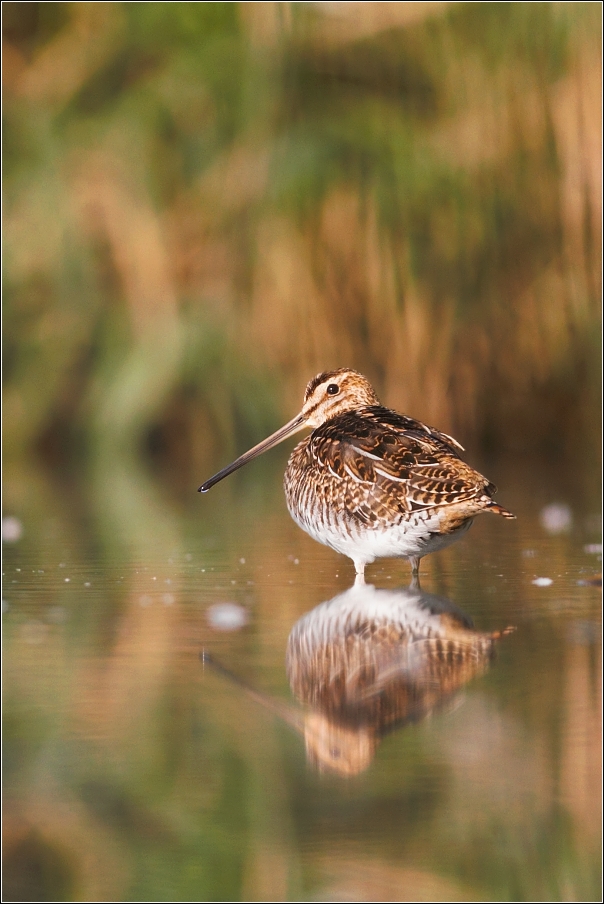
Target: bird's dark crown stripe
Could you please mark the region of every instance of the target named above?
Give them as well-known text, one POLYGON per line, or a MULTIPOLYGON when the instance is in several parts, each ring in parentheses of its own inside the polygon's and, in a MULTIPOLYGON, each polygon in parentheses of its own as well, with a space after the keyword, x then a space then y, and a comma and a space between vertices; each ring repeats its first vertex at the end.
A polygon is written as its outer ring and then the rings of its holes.
POLYGON ((319 385, 327 380, 338 376, 348 371, 345 367, 342 369, 336 370, 319 374, 311 380, 307 387, 305 394, 305 401, 309 398, 317 387, 319 385))

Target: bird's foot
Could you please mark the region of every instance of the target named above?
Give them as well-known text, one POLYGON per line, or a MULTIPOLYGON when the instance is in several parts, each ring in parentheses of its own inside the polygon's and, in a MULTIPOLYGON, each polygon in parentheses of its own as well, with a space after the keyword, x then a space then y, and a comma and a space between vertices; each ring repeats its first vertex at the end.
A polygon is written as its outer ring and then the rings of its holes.
POLYGON ((354 561, 356 574, 355 579, 355 586, 361 585, 365 584, 365 577, 364 573, 365 569, 365 563, 354 561))

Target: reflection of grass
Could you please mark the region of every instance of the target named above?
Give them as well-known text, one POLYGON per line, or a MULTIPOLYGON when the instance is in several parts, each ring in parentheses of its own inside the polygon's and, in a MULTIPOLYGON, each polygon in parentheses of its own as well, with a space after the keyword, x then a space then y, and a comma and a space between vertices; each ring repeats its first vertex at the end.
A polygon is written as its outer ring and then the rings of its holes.
MULTIPOLYGON (((24 539, 5 549, 7 612, 4 617, 4 749, 9 865, 17 882, 23 862, 33 870, 51 864, 35 893, 54 895, 59 878, 78 899, 297 900, 338 881, 338 888, 366 888, 368 899, 382 900, 386 883, 395 899, 414 883, 448 899, 588 899, 597 886, 599 825, 594 782, 600 774, 599 688, 592 659, 597 645, 576 641, 576 625, 598 616, 597 590, 574 584, 578 560, 575 541, 563 536, 543 543, 533 510, 535 499, 561 483, 539 471, 525 473, 526 486, 515 507, 519 517, 504 537, 495 518, 474 526, 467 540, 425 560, 425 587, 448 596, 474 617, 478 629, 497 630, 512 620, 519 630, 501 642, 491 671, 468 686, 462 707, 385 738, 371 768, 353 784, 307 770, 301 738, 233 686, 200 665, 199 650, 208 644, 228 667, 265 692, 289 702, 283 654, 292 624, 311 607, 345 589, 352 579, 352 565, 307 537, 287 516, 279 485, 281 469, 268 458, 252 479, 225 485, 219 496, 195 497, 195 511, 186 519, 144 474, 103 458, 83 484, 53 484, 28 467, 7 483, 7 504, 23 518, 24 539), (236 600, 250 609, 250 623, 234 637, 210 631, 204 610, 218 600, 236 600), (545 561, 561 592, 545 595, 522 571, 522 551, 530 546, 541 551, 530 571, 545 561), (169 577, 172 604, 162 603, 169 577)), ((407 583, 407 562, 372 565, 376 584, 407 583)))
POLYGON ((298 405, 305 381, 319 369, 348 364, 368 373, 388 402, 427 420, 499 446, 567 444, 591 421, 597 391, 600 199, 599 190, 599 10, 595 4, 453 4, 442 13, 402 24, 403 5, 391 4, 389 27, 372 33, 358 4, 346 36, 318 11, 287 4, 7 4, 5 27, 5 443, 10 456, 36 444, 65 453, 102 436, 125 448, 149 443, 180 467, 204 468, 216 443, 235 445, 261 432, 298 405))

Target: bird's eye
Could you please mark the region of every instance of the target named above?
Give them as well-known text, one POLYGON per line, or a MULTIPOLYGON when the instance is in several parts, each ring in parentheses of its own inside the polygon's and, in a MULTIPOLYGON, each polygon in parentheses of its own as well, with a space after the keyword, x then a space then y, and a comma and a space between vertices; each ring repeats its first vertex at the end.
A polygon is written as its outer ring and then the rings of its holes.
POLYGON ((339 391, 339 387, 336 383, 332 383, 328 385, 326 390, 328 394, 333 395, 337 394, 339 391))

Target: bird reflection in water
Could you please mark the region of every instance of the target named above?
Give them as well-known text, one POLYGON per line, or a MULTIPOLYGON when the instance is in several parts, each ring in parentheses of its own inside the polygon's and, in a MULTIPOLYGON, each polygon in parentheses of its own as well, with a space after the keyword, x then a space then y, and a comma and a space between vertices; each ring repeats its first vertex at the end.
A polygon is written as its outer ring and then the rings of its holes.
POLYGON ((496 639, 506 632, 484 633, 475 630, 470 619, 449 600, 421 591, 416 581, 408 589, 386 590, 358 582, 351 589, 307 613, 294 625, 289 638, 286 657, 287 672, 293 694, 308 708, 305 720, 306 757, 320 770, 330 769, 344 775, 355 775, 367 768, 382 737, 390 731, 421 719, 446 702, 469 680, 485 671, 492 656, 496 639))
POLYGON ((287 643, 286 668, 292 692, 304 708, 302 712, 256 691, 221 666, 206 652, 204 660, 238 683, 250 695, 304 734, 308 762, 320 771, 331 771, 343 776, 355 776, 370 766, 382 736, 407 724, 416 722, 453 700, 458 690, 470 680, 484 672, 493 656, 495 641, 513 628, 487 634, 476 630, 468 617, 449 600, 422 591, 416 581, 407 589, 384 590, 361 582, 305 614, 293 627, 287 643))

